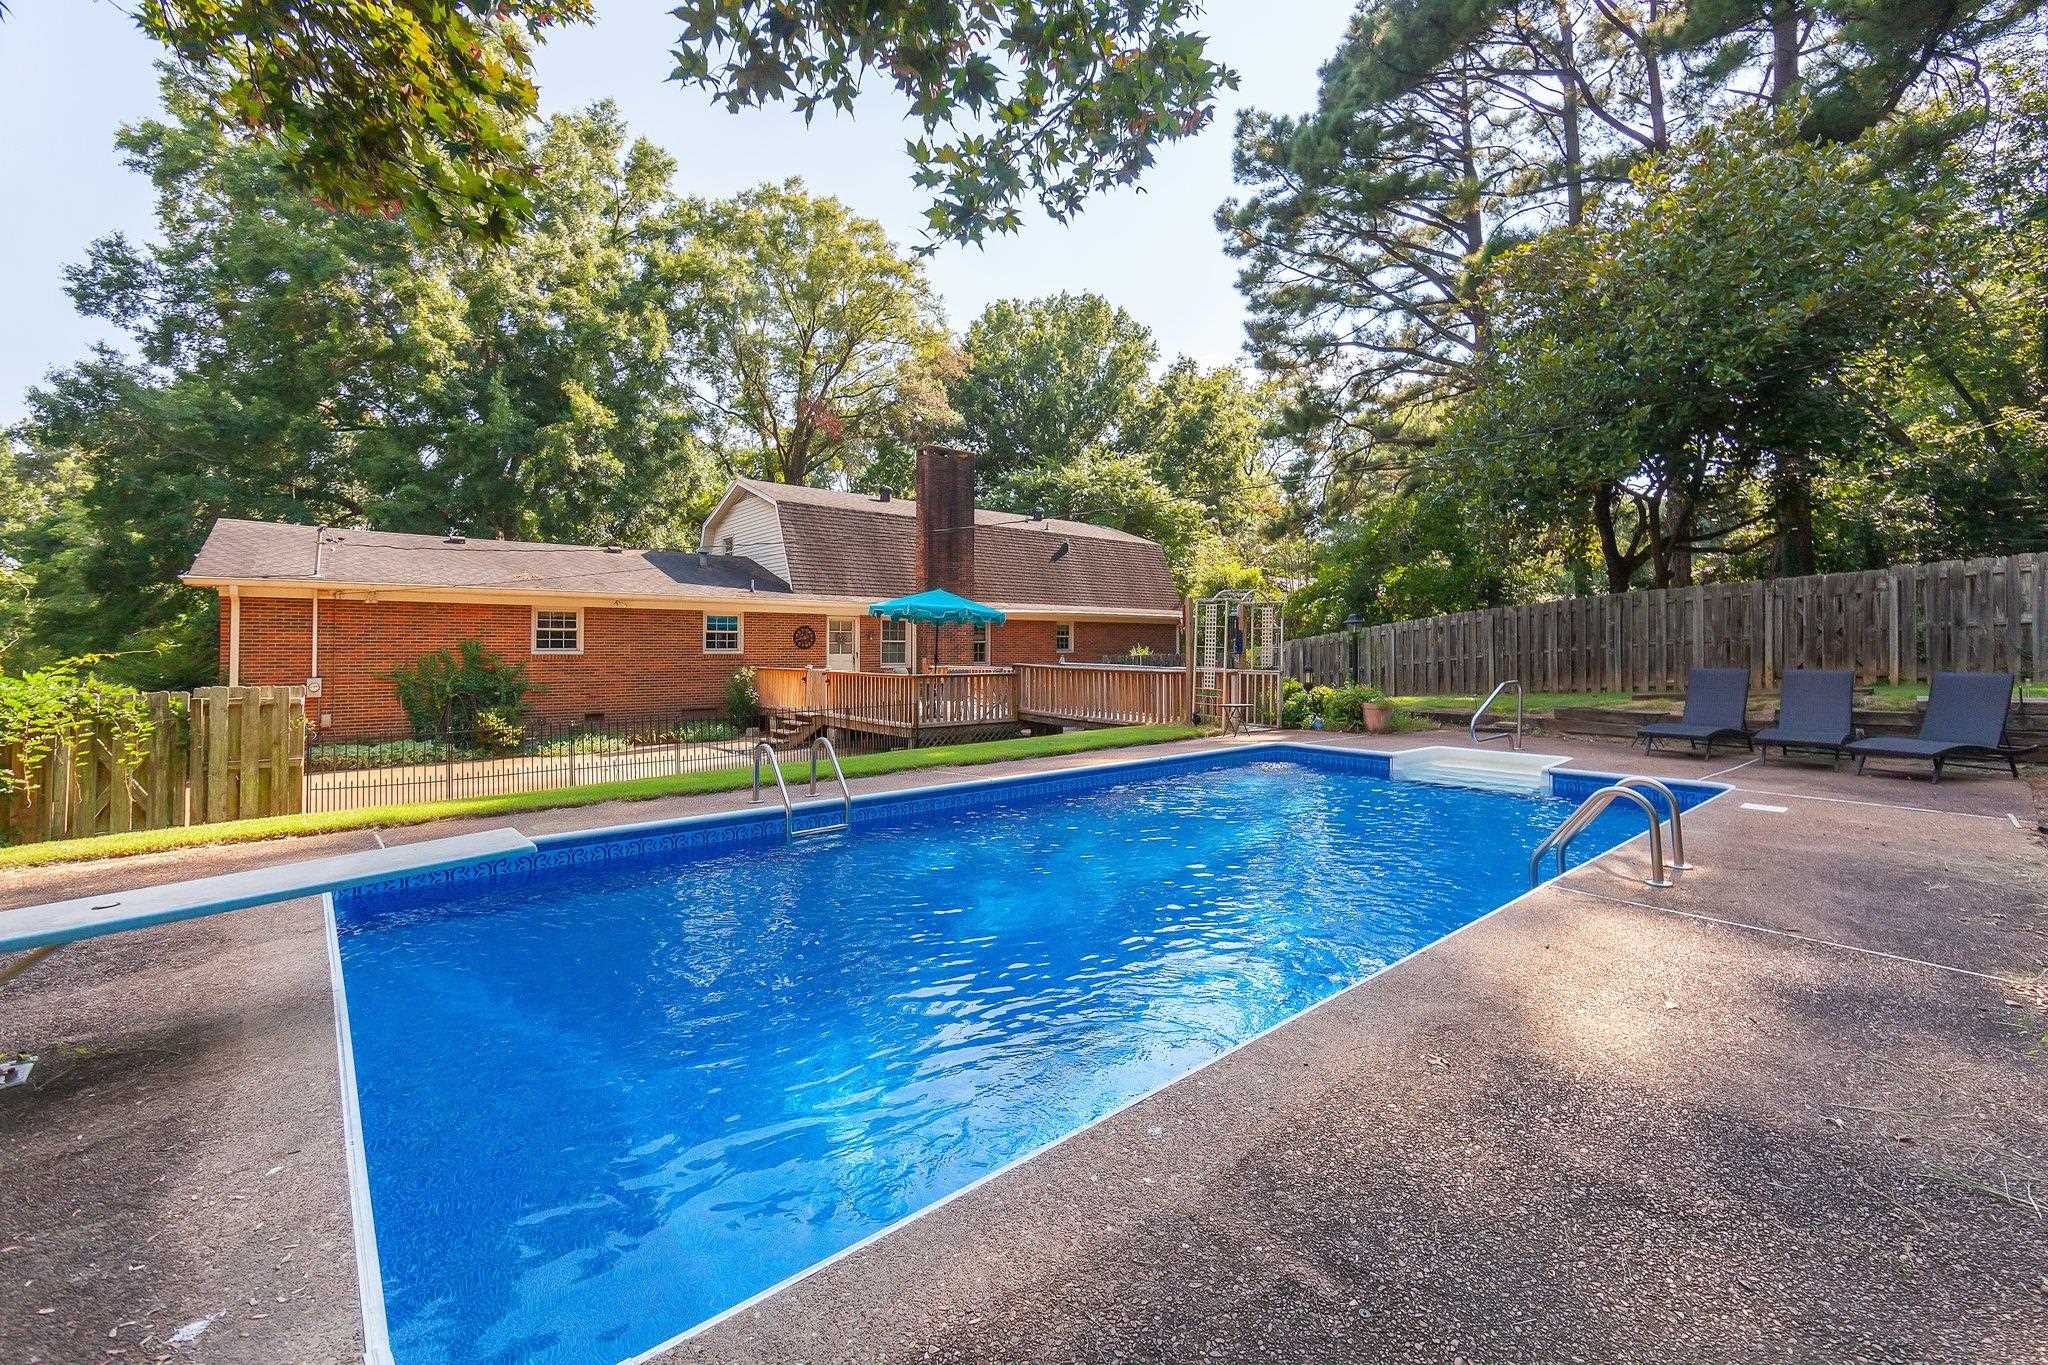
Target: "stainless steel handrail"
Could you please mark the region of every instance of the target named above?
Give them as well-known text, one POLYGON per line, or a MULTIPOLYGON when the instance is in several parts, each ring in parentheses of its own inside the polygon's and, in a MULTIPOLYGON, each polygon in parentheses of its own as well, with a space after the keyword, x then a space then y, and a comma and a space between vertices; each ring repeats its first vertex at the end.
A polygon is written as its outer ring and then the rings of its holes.
POLYGON ((1525 691, 1519 679, 1510 679, 1499 683, 1473 713, 1468 725, 1468 733, 1473 744, 1477 745, 1503 738, 1509 739, 1511 750, 1518 751, 1522 750, 1525 707, 1525 691), (1483 738, 1480 733, 1479 723, 1495 700, 1510 686, 1516 691, 1516 712, 1513 730, 1488 731, 1483 738))
POLYGON ((786 837, 794 838, 793 807, 784 779, 778 756, 771 741, 763 739, 753 747, 753 764, 752 803, 759 803, 761 796, 762 759, 766 757, 784 808, 786 837))
POLYGON ((1674 870, 1689 870, 1692 866, 1686 861, 1683 837, 1680 804, 1673 790, 1666 784, 1656 779, 1642 776, 1627 776, 1613 785, 1636 788, 1647 788, 1662 797, 1669 809, 1671 859, 1667 866, 1674 870))
POLYGON ((818 777, 818 757, 821 747, 829 759, 841 793, 842 803, 842 817, 840 823, 803 830, 802 835, 823 834, 851 828, 851 795, 835 747, 827 736, 814 736, 810 749, 810 791, 813 796, 817 793, 818 777))
POLYGON ((1652 888, 1669 888, 1672 884, 1666 875, 1662 836, 1662 820, 1655 806, 1642 792, 1631 787, 1616 784, 1601 788, 1586 798, 1567 820, 1541 842, 1532 853, 1528 865, 1529 882, 1532 887, 1539 883, 1541 859, 1554 847, 1557 853, 1559 876, 1564 872, 1566 851, 1571 841, 1615 799, 1627 799, 1642 810, 1648 819, 1651 847, 1651 875, 1645 883, 1652 888))
POLYGON ((762 789, 762 764, 765 756, 779 793, 785 815, 785 833, 788 840, 850 829, 851 817, 851 795, 835 747, 827 737, 818 736, 813 739, 810 752, 811 769, 810 791, 815 796, 818 780, 818 752, 821 747, 829 760, 841 792, 842 816, 838 823, 799 830, 794 823, 794 805, 788 790, 778 755, 771 741, 763 739, 754 746, 752 802, 759 803, 762 789))

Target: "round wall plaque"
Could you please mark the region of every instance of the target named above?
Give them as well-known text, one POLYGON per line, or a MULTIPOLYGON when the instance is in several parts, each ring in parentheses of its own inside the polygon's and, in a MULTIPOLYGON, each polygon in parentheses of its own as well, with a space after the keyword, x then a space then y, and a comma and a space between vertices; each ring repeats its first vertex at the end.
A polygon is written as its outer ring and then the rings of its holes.
POLYGON ((808 625, 803 625, 796 628, 793 633, 793 643, 797 648, 807 650, 813 647, 817 638, 814 628, 808 625))

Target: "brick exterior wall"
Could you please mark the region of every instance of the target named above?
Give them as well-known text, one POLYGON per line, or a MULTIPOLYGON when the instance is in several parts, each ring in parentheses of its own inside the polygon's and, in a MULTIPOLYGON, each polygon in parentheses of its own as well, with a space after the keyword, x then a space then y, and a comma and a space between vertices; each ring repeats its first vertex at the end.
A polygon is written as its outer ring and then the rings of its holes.
MULTIPOLYGON (((581 654, 534 654, 531 649, 532 607, 523 605, 322 599, 320 614, 320 667, 324 692, 307 707, 333 738, 372 738, 410 733, 388 673, 435 649, 476 637, 505 660, 524 663, 537 688, 528 698, 534 715, 573 721, 595 713, 617 720, 719 711, 729 676, 742 664, 785 667, 825 664, 826 622, 822 615, 752 611, 744 612, 742 654, 704 654, 700 611, 601 607, 584 608, 581 654), (807 650, 794 645, 794 633, 808 625, 815 639, 807 650)), ((241 683, 302 685, 311 671, 311 603, 303 599, 245 597, 241 606, 241 683)), ((1162 654, 1176 650, 1176 624, 1075 622, 1071 661, 1092 663, 1141 643, 1162 654)), ((1057 663, 1053 622, 1015 620, 992 629, 989 663, 1057 663)), ((968 627, 945 627, 941 658, 944 663, 965 664, 971 660, 971 633, 968 627)), ((860 668, 879 671, 879 621, 860 617, 860 668)), ((219 678, 228 678, 230 614, 224 601, 220 613, 219 678)))
MULTIPOLYGON (((426 653, 475 637, 507 661, 524 663, 537 687, 528 700, 534 715, 573 721, 594 713, 616 720, 719 711, 730 675, 741 663, 774 666, 824 665, 824 617, 752 610, 743 614, 743 653, 736 655, 703 652, 701 611, 585 607, 580 655, 532 653, 530 606, 428 602, 369 602, 322 599, 320 615, 320 665, 324 692, 308 706, 334 738, 404 735, 410 728, 388 673, 426 653), (815 641, 809 649, 797 648, 792 637, 801 626, 810 626, 815 641)), ((309 676, 311 611, 307 600, 243 598, 240 682, 247 684, 301 684, 309 676)), ((219 677, 227 679, 229 612, 222 604, 219 677)))

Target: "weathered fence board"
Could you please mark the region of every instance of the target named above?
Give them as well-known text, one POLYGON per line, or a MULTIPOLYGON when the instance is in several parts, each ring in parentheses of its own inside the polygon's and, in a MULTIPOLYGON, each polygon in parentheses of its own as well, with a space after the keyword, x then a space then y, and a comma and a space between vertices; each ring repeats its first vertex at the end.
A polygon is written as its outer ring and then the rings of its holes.
POLYGON ((296 813, 304 806, 305 714, 302 690, 284 687, 218 687, 183 693, 145 693, 151 731, 138 754, 126 753, 107 732, 94 733, 76 745, 59 746, 30 774, 20 754, 0 751, 0 764, 15 774, 14 789, 0 806, 0 826, 11 838, 41 840, 206 823, 251 816, 296 813))
POLYGON ((1774 688, 1787 668, 1850 668, 1862 682, 1923 682, 1935 672, 1959 669, 2009 671, 2036 682, 2048 677, 2048 554, 2032 554, 1759 582, 1702 585, 1551 601, 1395 623, 1287 640, 1283 659, 1287 675, 1317 684, 1354 677, 1397 695, 1479 695, 1503 679, 1518 678, 1533 692, 1678 692, 1695 666, 1744 667, 1758 688, 1774 688))

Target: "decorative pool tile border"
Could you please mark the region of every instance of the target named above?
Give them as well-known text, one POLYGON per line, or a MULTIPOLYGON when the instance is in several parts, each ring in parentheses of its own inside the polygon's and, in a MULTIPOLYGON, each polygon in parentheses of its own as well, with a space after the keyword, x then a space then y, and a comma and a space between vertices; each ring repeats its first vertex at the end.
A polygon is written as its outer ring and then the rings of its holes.
MULTIPOLYGON (((335 892, 337 918, 344 924, 393 907, 464 894, 481 887, 514 887, 562 869, 593 867, 684 855, 712 855, 738 847, 779 845, 784 839, 782 810, 776 805, 535 837, 535 851, 386 879, 335 892)), ((862 794, 853 800, 853 828, 894 826, 935 815, 1051 800, 1156 777, 1278 760, 1381 779, 1392 777, 1388 754, 1282 741, 1236 748, 1132 759, 1059 772, 1019 774, 862 794)), ((836 820, 839 802, 822 795, 797 806, 798 828, 822 806, 836 820)))
MULTIPOLYGON (((1582 801, 1596 792, 1621 780, 1622 774, 1588 772, 1553 769, 1549 772, 1552 796, 1574 802, 1582 801)), ((1728 790, 1724 784, 1663 779, 1677 797, 1681 811, 1687 811, 1728 790)), ((1646 790, 1643 794, 1654 802, 1661 800, 1652 792, 1646 790)))

